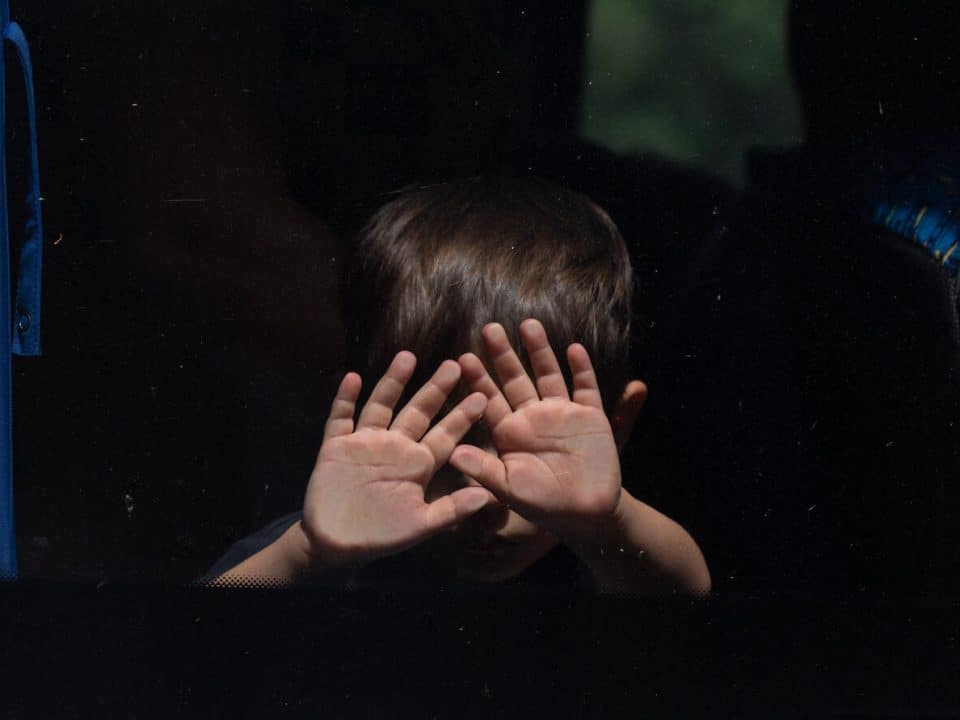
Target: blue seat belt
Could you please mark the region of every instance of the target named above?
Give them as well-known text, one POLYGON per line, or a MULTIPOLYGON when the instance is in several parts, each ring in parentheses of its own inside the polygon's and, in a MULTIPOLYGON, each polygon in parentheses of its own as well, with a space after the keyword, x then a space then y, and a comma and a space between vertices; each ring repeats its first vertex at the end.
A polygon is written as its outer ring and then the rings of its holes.
POLYGON ((18 574, 13 503, 12 453, 12 355, 33 356, 40 354, 40 317, 42 240, 41 206, 35 113, 31 63, 26 39, 19 25, 10 21, 8 0, 0 0, 0 28, 4 40, 12 45, 22 70, 25 88, 29 151, 26 203, 26 223, 23 229, 14 307, 10 308, 10 255, 11 245, 8 221, 8 191, 6 173, 6 84, 3 54, 0 52, 0 321, 13 323, 10 333, 0 331, 0 579, 16 579, 18 574))

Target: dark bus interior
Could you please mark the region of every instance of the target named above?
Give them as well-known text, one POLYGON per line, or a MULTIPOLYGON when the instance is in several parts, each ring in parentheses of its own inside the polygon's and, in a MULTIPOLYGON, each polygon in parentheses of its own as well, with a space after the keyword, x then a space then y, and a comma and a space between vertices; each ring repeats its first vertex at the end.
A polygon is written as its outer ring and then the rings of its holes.
MULTIPOLYGON (((319 596, 223 593, 234 614, 219 615, 216 591, 187 588, 234 542, 301 504, 331 398, 346 368, 340 280, 362 222, 400 187, 486 173, 542 176, 588 195, 608 210, 627 240, 638 284, 633 361, 651 396, 627 449, 625 487, 670 513, 699 540, 713 575, 714 604, 671 607, 620 598, 599 609, 583 600, 483 593, 476 598, 322 595, 324 637, 358 668, 374 653, 376 673, 393 674, 387 635, 412 646, 431 628, 456 639, 450 661, 481 700, 460 709, 455 684, 440 682, 437 716, 564 709, 602 718, 652 707, 654 715, 737 695, 735 674, 767 709, 814 701, 847 718, 888 706, 905 715, 956 710, 957 693, 938 681, 957 667, 955 616, 960 560, 960 334, 956 276, 945 258, 869 214, 881 196, 926 173, 960 183, 957 10, 946 4, 809 0, 713 4, 598 0, 392 2, 39 0, 12 3, 33 55, 44 214, 43 355, 13 361, 14 504, 21 587, 40 613, 59 613, 51 586, 93 618, 131 617, 141 595, 188 610, 163 616, 170 625, 217 616, 219 643, 259 604, 277 616, 303 617, 319 596), (535 649, 516 649, 510 684, 482 678, 523 616, 538 630, 563 626, 579 652, 606 637, 610 656, 583 676, 555 665, 551 683, 518 680, 535 649), (644 65, 643 85, 604 90, 601 61, 616 41, 633 49, 628 23, 644 9, 654 66, 644 65), (710 618, 764 617, 779 600, 808 619, 806 657, 778 665, 793 634, 718 630, 710 618), (676 706, 657 694, 682 664, 674 643, 714 654, 685 666, 698 689, 676 706), (773 17, 780 65, 763 41, 705 30, 757 14, 773 17), (900 655, 904 647, 928 654, 915 675, 900 655), (601 20, 628 40, 591 36, 601 20), (651 648, 669 648, 676 663, 656 664, 651 648), (627 672, 638 704, 619 698, 627 672), (400 632, 389 619, 405 614, 415 625, 400 632), (635 115, 599 116, 630 102, 635 115), (635 618, 637 625, 626 632, 610 618, 635 618), (124 588, 119 595, 95 595, 102 585, 124 588)), ((267 709, 281 696, 329 700, 306 676, 230 662, 248 643, 234 639, 216 649, 215 672, 195 658, 187 663, 198 687, 219 672, 263 686, 253 707, 267 709)), ((370 715, 399 701, 407 686, 396 679, 384 695, 332 694, 335 713, 370 715)), ((12 188, 24 174, 23 118, 7 113, 8 177, 12 188)), ((118 656, 91 629, 83 642, 106 653, 113 670, 150 654, 123 642, 118 656)), ((55 636, 21 609, 19 639, 55 636)), ((301 653, 302 628, 282 633, 285 651, 301 653)), ((179 645, 168 639, 149 668, 179 656, 179 645)), ((19 106, 25 88, 8 77, 8 107, 19 106)), ((252 631, 250 647, 271 642, 265 626, 252 631)), ((940 229, 960 227, 951 205, 940 229)), ((35 649, 24 677, 46 662, 35 649)), ((92 691, 113 698, 106 680, 92 691)), ((543 652, 564 654, 560 640, 543 652)))

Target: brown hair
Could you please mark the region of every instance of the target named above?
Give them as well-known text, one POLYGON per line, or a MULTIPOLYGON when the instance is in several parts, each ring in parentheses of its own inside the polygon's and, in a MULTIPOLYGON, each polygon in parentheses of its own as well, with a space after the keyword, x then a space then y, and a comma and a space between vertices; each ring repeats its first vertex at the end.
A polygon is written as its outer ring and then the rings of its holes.
POLYGON ((405 190, 375 213, 362 231, 344 286, 348 361, 364 375, 367 392, 398 350, 411 350, 419 362, 406 396, 421 386, 443 360, 470 350, 487 362, 480 337, 482 326, 491 321, 501 322, 529 373, 529 364, 519 340, 518 325, 528 316, 541 320, 570 385, 565 350, 572 342, 581 342, 589 352, 597 374, 606 411, 610 412, 628 379, 633 280, 628 251, 617 228, 606 213, 586 197, 537 178, 480 177, 405 190))

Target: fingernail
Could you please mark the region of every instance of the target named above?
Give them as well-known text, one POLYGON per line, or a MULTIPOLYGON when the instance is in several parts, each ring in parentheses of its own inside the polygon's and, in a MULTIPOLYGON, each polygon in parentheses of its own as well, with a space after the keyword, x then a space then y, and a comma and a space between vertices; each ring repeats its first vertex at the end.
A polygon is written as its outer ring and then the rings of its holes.
POLYGON ((471 413, 479 417, 482 413, 486 406, 487 402, 486 396, 481 393, 472 393, 467 399, 466 409, 471 413))

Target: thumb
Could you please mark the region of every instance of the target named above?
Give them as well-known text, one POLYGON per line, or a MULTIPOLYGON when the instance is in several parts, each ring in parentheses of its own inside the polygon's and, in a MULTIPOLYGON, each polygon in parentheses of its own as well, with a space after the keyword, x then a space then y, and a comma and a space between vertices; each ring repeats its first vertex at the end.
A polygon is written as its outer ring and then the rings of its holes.
POLYGON ((428 504, 424 511, 424 516, 425 533, 432 534, 447 529, 456 525, 477 512, 491 502, 495 501, 495 497, 487 490, 482 487, 471 486, 457 490, 449 495, 444 496, 428 504))
POLYGON ((509 501, 510 497, 505 465, 497 456, 471 445, 458 445, 447 462, 456 469, 475 480, 491 492, 502 501, 509 501))

